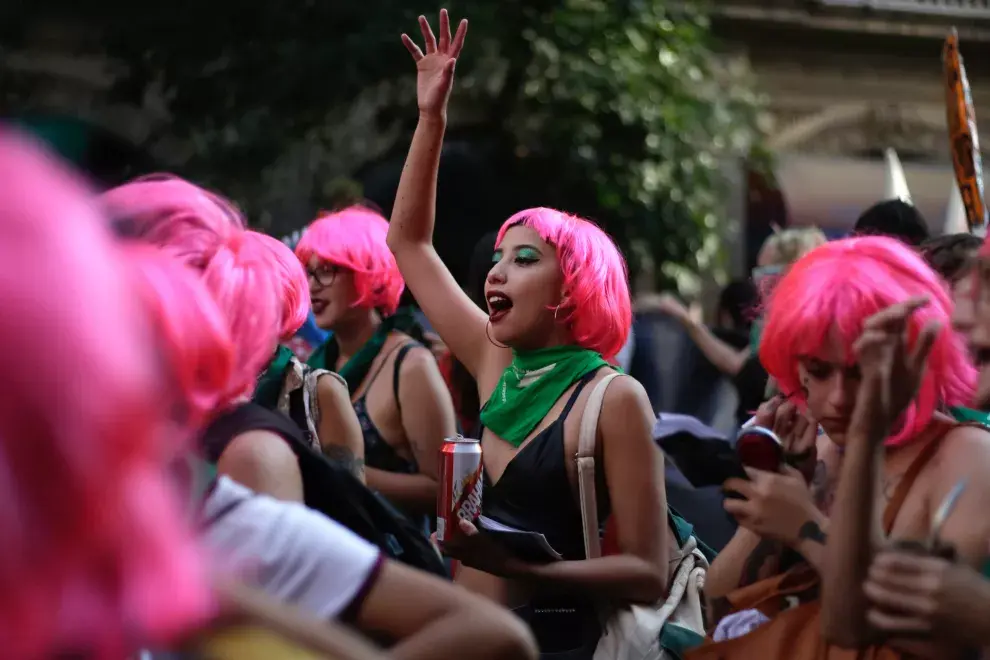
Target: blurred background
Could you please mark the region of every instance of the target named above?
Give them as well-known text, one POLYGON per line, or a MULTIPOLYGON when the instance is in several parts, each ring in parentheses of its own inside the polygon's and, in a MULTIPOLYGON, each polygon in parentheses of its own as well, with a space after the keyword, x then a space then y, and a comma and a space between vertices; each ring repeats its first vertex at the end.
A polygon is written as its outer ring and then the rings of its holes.
MULTIPOLYGON (((453 19, 470 18, 470 35, 458 69, 440 178, 437 244, 441 256, 462 281, 474 242, 520 207, 549 204, 594 218, 616 237, 628 258, 636 291, 677 290, 685 298, 704 302, 711 316, 720 285, 748 274, 771 227, 819 225, 830 237, 847 233, 861 212, 885 196, 885 148, 897 150, 913 201, 936 235, 942 231, 952 188, 941 52, 949 28, 957 26, 978 116, 990 112, 990 0, 719 0, 715 3, 662 0, 448 0, 453 19)), ((170 171, 220 190, 243 206, 254 225, 282 238, 303 227, 318 211, 364 197, 389 213, 416 115, 413 65, 398 38, 401 31, 415 32, 417 14, 436 15, 441 4, 413 0, 299 0, 292 2, 211 0, 140 3, 105 0, 74 2, 5 0, 0 9, 0 114, 37 132, 104 187, 152 171, 170 171)))

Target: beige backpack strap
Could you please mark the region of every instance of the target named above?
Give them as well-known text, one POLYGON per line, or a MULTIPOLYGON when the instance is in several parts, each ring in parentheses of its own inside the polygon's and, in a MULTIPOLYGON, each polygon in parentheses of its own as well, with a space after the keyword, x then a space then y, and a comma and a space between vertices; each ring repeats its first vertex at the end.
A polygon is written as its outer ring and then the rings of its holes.
POLYGON ((595 453, 598 424, 605 394, 610 383, 621 374, 611 373, 599 381, 591 393, 585 406, 579 431, 579 442, 577 458, 579 497, 584 535, 586 558, 597 558, 601 556, 601 547, 595 487, 595 453))

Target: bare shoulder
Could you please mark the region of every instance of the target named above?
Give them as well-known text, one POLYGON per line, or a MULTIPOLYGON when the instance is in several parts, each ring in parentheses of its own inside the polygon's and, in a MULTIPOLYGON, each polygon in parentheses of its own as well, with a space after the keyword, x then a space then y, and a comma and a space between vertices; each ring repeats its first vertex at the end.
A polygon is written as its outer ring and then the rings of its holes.
POLYGON ((990 429, 972 425, 959 425, 947 433, 938 451, 935 467, 940 475, 946 478, 961 478, 970 474, 976 475, 985 474, 990 470, 990 429))
MULTIPOLYGON (((613 378, 606 391, 603 403, 602 415, 607 416, 645 413, 651 417, 655 417, 651 403, 645 389, 640 382, 629 376, 620 374, 618 378, 613 378)), ((589 386, 590 391, 601 381, 613 372, 603 368, 589 386)))
POLYGON ((297 467, 297 458, 288 443, 279 435, 270 431, 257 429, 244 432, 234 438, 224 450, 221 458, 227 463, 235 463, 239 466, 272 469, 286 466, 297 467))
POLYGON ((317 381, 317 392, 321 401, 330 401, 342 398, 350 405, 349 398, 350 396, 346 382, 339 375, 334 372, 328 372, 321 375, 317 381))
POLYGON ((425 374, 440 371, 435 357, 431 351, 426 347, 415 343, 407 352, 400 366, 400 374, 404 377, 407 375, 425 374))
MULTIPOLYGON (((642 385, 632 377, 621 376, 613 379, 606 390, 602 406, 599 429, 603 438, 622 438, 621 444, 631 445, 644 444, 653 445, 652 432, 655 416, 651 403, 642 385)), ((603 370, 588 387, 590 391, 611 372, 603 370)))

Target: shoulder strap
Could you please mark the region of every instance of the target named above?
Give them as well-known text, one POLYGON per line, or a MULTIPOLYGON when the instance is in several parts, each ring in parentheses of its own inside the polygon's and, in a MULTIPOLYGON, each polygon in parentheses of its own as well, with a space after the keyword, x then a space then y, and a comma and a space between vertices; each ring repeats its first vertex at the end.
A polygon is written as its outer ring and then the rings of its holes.
POLYGON ((883 513, 883 525, 884 533, 889 535, 902 505, 906 499, 917 478, 923 469, 934 456, 947 433, 960 425, 947 421, 937 420, 932 425, 933 431, 931 436, 910 465, 899 482, 883 513))
POLYGON ((601 546, 595 485, 595 454, 598 423, 605 394, 608 386, 619 374, 614 372, 605 376, 592 391, 586 403, 579 431, 579 444, 577 456, 579 495, 584 536, 586 557, 590 559, 601 557, 601 546))
POLYGON ((410 350, 419 345, 417 342, 408 342, 399 348, 394 361, 393 374, 393 393, 397 411, 401 412, 401 403, 399 395, 399 377, 401 364, 410 350))

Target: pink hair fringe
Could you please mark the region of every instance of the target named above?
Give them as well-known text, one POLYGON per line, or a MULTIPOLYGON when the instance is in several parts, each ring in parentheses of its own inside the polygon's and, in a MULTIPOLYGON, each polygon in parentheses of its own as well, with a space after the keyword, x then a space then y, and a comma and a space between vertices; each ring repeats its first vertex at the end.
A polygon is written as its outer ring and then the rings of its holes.
POLYGON ((24 139, 0 128, 0 296, 4 310, 0 323, 0 369, 5 379, 5 394, 0 400, 0 522, 4 535, 0 558, 0 645, 6 658, 32 660, 67 650, 84 649, 97 658, 118 658, 133 650, 137 640, 162 640, 199 622, 210 613, 212 604, 198 553, 182 520, 162 463, 168 449, 158 365, 150 328, 119 251, 91 204, 91 194, 73 176, 24 139))
POLYGON ((625 261, 612 239, 597 225, 585 219, 549 208, 534 208, 518 212, 503 223, 497 236, 496 245, 500 245, 508 229, 518 224, 533 228, 543 240, 556 248, 558 261, 563 273, 565 296, 561 303, 561 320, 571 324, 574 340, 580 346, 598 352, 607 359, 613 358, 621 349, 627 340, 632 322, 631 302, 625 261))
POLYGON ((760 358, 768 373, 778 380, 781 391, 794 394, 796 400, 806 403, 800 393, 798 364, 801 357, 817 355, 833 329, 846 347, 849 361, 853 361, 852 346, 861 334, 864 322, 872 315, 891 305, 916 296, 928 296, 930 303, 912 315, 909 324, 909 341, 912 346, 923 326, 930 321, 939 321, 943 329, 936 341, 917 397, 907 412, 902 430, 887 440, 888 445, 897 445, 911 440, 927 426, 936 408, 968 404, 973 394, 977 372, 969 361, 962 337, 950 329, 952 302, 938 275, 911 249, 893 238, 872 236, 833 241, 811 251, 796 262, 776 286, 769 302, 767 320, 761 339, 760 358))
POLYGON ((393 314, 396 310, 405 285, 394 257, 386 244, 388 223, 379 213, 363 207, 355 206, 332 214, 321 216, 309 226, 303 234, 294 253, 305 266, 314 255, 322 260, 353 271, 355 287, 359 296, 352 306, 380 309, 385 316, 393 314))

